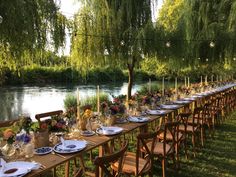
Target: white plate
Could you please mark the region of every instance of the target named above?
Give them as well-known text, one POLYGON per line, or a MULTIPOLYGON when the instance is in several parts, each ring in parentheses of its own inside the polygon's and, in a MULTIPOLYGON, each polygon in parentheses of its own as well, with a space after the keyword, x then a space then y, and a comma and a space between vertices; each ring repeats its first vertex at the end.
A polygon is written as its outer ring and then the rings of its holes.
POLYGON ((123 124, 128 122, 127 119, 123 118, 118 118, 117 120, 116 118, 116 123, 119 124, 123 124))
POLYGON ((87 143, 86 141, 76 140, 66 140, 64 141, 65 145, 63 147, 62 143, 60 143, 54 146, 53 150, 58 153, 72 153, 80 151, 84 149, 85 147, 86 149, 87 143))
POLYGON ((113 135, 121 133, 123 130, 124 129, 120 127, 110 126, 108 127, 103 127, 96 130, 96 131, 98 134, 107 135, 113 135))
POLYGON ((139 116, 135 117, 137 116, 131 116, 127 119, 131 122, 134 122, 141 123, 149 121, 149 118, 145 117, 137 117, 139 116))
POLYGON ((191 100, 177 100, 175 101, 174 102, 174 103, 179 104, 186 104, 191 103, 191 100))
POLYGON ((10 162, 5 164, 4 169, 3 171, 1 168, 0 173, 0 177, 9 177, 22 176, 28 173, 32 170, 39 169, 40 165, 36 163, 20 161, 15 161, 17 162, 10 162), (12 173, 6 174, 4 173, 8 170, 10 170, 11 169, 16 169, 16 171, 12 173))
POLYGON ((180 107, 180 105, 161 105, 160 107, 164 109, 176 109, 180 107))
POLYGON ((151 115, 162 115, 166 113, 166 111, 164 110, 147 110, 147 113, 151 115))
POLYGON ((52 147, 42 147, 35 149, 35 154, 40 155, 44 155, 49 153, 52 152, 52 147))
POLYGON ((188 98, 183 98, 183 100, 190 101, 195 101, 197 99, 192 97, 186 97, 188 98))
POLYGON ((82 131, 79 133, 83 136, 91 136, 95 134, 95 132, 94 131, 84 130, 86 131, 82 131))

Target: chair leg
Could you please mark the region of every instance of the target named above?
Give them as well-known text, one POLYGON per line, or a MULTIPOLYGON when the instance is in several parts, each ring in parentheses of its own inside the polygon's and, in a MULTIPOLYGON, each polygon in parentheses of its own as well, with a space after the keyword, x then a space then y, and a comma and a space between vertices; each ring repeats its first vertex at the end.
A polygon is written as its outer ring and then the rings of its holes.
POLYGON ((166 159, 164 157, 162 160, 162 177, 165 177, 166 175, 166 159))
MULTIPOLYGON (((203 130, 203 127, 201 127, 201 145, 202 145, 202 147, 204 147, 204 130, 203 130)), ((203 126, 203 125, 202 125, 203 126)))
POLYGON ((196 147, 195 149, 196 145, 195 141, 196 143, 195 138, 195 134, 193 132, 192 137, 193 151, 194 157, 196 157, 196 147))

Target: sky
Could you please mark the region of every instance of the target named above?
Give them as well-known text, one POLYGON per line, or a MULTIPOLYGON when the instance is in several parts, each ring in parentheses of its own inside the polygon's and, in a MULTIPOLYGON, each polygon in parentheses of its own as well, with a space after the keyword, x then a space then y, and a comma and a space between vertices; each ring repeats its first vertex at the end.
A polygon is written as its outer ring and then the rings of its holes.
MULTIPOLYGON (((71 18, 72 19, 74 14, 79 11, 80 5, 79 0, 61 0, 57 1, 60 2, 59 7, 60 5, 60 10, 64 16, 65 15, 67 18, 71 18)), ((156 5, 156 3, 153 4, 154 13, 155 12, 153 16, 153 20, 154 22, 157 17, 158 11, 161 7, 163 3, 163 0, 158 0, 156 5), (156 9, 158 10, 155 10, 156 9)), ((66 44, 64 50, 61 51, 60 54, 69 55, 70 51, 70 39, 69 34, 67 34, 66 39, 66 44)))

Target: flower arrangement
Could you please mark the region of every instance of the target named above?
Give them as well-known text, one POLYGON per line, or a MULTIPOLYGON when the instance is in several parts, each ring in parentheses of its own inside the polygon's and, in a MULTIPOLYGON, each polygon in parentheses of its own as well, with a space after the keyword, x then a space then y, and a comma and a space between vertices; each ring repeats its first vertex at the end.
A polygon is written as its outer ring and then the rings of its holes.
POLYGON ((29 134, 30 131, 33 130, 32 125, 33 127, 33 123, 31 118, 27 116, 20 116, 19 120, 20 118, 20 120, 14 123, 14 127, 18 129, 17 133, 18 131, 19 133, 22 129, 23 130, 27 133, 29 134))
POLYGON ((47 130, 51 132, 63 132, 68 131, 68 128, 66 119, 63 115, 59 115, 57 116, 52 116, 51 119, 48 119, 43 122, 41 122, 39 127, 38 130, 41 131, 47 131, 47 130))
POLYGON ((3 133, 3 137, 5 141, 6 139, 7 144, 13 144, 15 141, 15 132, 11 129, 6 129, 3 133))
POLYGON ((30 142, 31 140, 31 136, 25 132, 23 130, 22 132, 16 135, 16 141, 19 142, 23 142, 21 143, 26 144, 30 142))

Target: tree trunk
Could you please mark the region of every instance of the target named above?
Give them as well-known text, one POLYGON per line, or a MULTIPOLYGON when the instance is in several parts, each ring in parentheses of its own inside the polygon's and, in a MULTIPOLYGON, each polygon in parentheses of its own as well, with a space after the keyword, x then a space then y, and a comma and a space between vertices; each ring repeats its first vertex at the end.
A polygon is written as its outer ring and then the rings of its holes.
POLYGON ((134 68, 136 59, 135 58, 133 55, 131 62, 132 63, 127 63, 128 69, 128 74, 129 78, 128 83, 127 100, 129 100, 131 98, 131 94, 133 83, 134 78, 133 73, 134 68))

